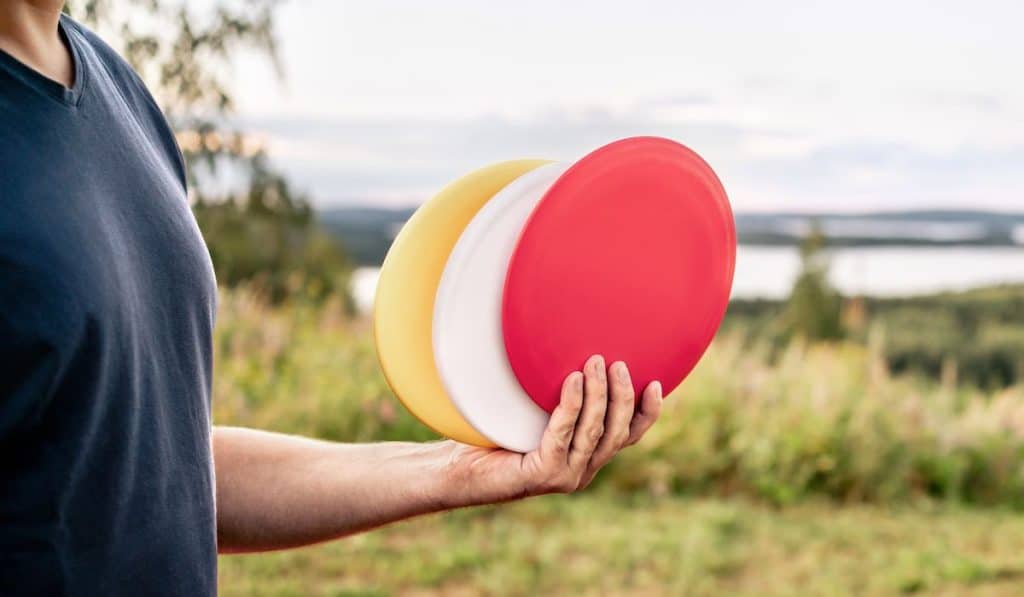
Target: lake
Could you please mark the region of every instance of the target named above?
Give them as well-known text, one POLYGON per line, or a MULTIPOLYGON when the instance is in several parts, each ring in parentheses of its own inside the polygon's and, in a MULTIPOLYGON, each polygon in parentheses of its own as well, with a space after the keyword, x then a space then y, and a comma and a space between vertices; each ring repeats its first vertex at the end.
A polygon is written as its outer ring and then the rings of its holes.
MULTIPOLYGON (((905 296, 1007 283, 1024 283, 1024 247, 856 247, 830 250, 831 261, 830 280, 845 295, 905 296)), ((780 298, 787 296, 800 267, 798 250, 794 247, 740 245, 737 254, 737 264, 732 296, 747 298, 755 297, 780 298)), ((379 268, 363 267, 353 272, 352 287, 355 301, 361 311, 368 312, 372 306, 379 268)))

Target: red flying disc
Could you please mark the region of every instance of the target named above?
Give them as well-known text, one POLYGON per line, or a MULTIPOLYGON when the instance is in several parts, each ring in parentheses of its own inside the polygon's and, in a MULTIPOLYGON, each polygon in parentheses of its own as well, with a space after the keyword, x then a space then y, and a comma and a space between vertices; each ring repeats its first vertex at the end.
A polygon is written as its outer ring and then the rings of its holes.
POLYGON ((660 380, 666 394, 676 387, 696 364, 714 336, 727 306, 734 271, 736 239, 731 209, 723 187, 709 166, 696 153, 673 141, 652 137, 635 137, 614 142, 586 155, 553 184, 527 220, 510 261, 504 288, 502 319, 505 346, 513 372, 530 398, 550 413, 557 404, 562 382, 571 371, 579 370, 591 354, 602 354, 608 363, 621 360, 629 366, 637 397, 650 381, 660 380))

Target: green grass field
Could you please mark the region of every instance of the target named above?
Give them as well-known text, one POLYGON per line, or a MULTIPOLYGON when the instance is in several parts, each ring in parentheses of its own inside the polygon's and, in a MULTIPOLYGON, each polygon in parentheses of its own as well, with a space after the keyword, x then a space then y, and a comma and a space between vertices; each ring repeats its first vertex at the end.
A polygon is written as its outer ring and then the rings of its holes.
POLYGON ((671 498, 625 500, 595 492, 578 496, 547 496, 523 503, 426 517, 329 544, 283 553, 221 557, 220 587, 223 595, 373 595, 458 594, 529 595, 886 595, 904 593, 959 595, 1020 595, 1024 590, 1024 516, 1000 510, 976 510, 930 505, 887 507, 862 505, 841 507, 817 501, 778 509, 745 501, 671 498))
MULTIPOLYGON (((535 594, 875 594, 1024 595, 1024 387, 985 390, 957 382, 890 373, 880 347, 885 339, 814 345, 795 342, 779 352, 749 339, 735 328, 717 339, 695 372, 667 402, 664 415, 643 443, 623 453, 583 496, 539 498, 525 503, 432 516, 327 545, 284 553, 221 558, 221 589, 224 595, 535 594)), ((367 321, 349 319, 341 302, 320 305, 296 300, 270 308, 248 290, 223 293, 215 347, 214 419, 217 423, 259 427, 341 441, 430 440, 435 436, 406 413, 389 391, 377 367, 367 321)))

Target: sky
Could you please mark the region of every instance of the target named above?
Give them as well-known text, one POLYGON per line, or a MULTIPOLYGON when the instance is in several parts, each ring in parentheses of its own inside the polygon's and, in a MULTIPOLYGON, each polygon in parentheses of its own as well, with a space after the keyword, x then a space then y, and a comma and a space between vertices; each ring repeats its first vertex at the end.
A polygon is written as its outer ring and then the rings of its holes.
POLYGON ((926 208, 984 208, 1024 211, 1024 37, 1024 3, 1011 1, 719 1, 541 2, 292 0, 281 9, 278 24, 283 80, 257 55, 246 55, 234 73, 239 121, 261 137, 273 159, 318 206, 362 204, 401 207, 421 203, 454 178, 493 161, 525 157, 573 160, 613 139, 644 133, 674 138, 700 153, 719 174, 736 211, 854 211, 926 208))

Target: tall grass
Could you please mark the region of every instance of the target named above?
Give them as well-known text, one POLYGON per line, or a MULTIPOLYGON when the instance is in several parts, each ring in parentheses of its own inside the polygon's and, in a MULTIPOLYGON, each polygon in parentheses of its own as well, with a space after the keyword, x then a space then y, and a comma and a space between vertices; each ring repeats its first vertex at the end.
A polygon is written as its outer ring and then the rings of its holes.
MULTIPOLYGON (((886 369, 880 336, 866 346, 849 343, 811 345, 793 343, 769 363, 768 351, 735 328, 718 338, 690 378, 666 400, 663 418, 641 443, 622 454, 597 480, 610 490, 621 493, 747 495, 781 505, 813 495, 844 501, 895 501, 926 497, 976 504, 998 504, 1024 507, 1024 388, 1018 386, 994 392, 907 376, 892 376, 886 369)), ((339 441, 428 440, 437 436, 413 419, 391 394, 377 366, 368 321, 348 319, 343 302, 314 303, 299 297, 281 306, 269 306, 256 292, 244 289, 222 292, 215 348, 214 420, 219 424, 245 425, 311 435, 339 441)))

